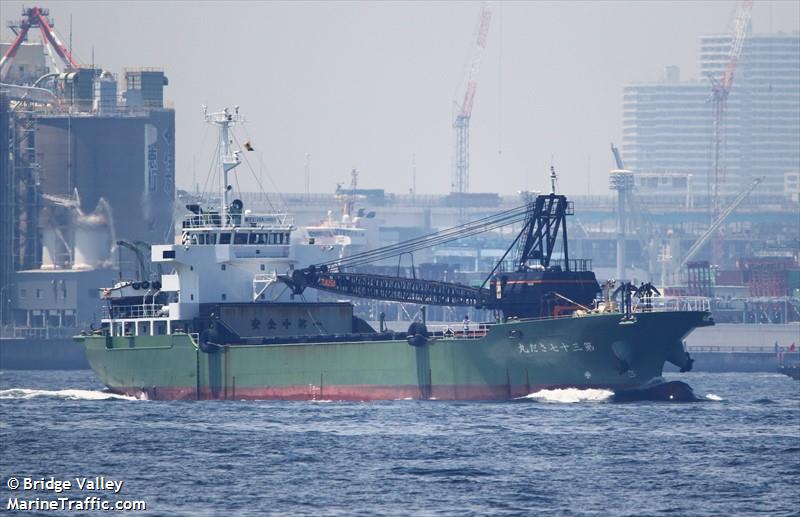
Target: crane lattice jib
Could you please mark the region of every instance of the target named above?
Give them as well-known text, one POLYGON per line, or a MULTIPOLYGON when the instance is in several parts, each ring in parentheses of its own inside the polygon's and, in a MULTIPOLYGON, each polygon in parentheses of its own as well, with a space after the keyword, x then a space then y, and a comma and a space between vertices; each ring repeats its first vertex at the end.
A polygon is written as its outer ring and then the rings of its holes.
POLYGON ((76 62, 65 46, 61 42, 43 14, 41 9, 36 8, 35 15, 38 20, 38 24, 43 35, 63 61, 72 68, 79 68, 80 65, 76 62))
POLYGON ((0 79, 5 76, 19 48, 24 41, 30 28, 35 27, 39 27, 42 33, 44 42, 50 45, 65 64, 72 68, 78 69, 80 66, 67 49, 61 42, 47 19, 47 11, 39 7, 32 7, 23 10, 23 19, 20 23, 20 30, 15 40, 0 60, 0 79))
POLYGON ((764 179, 764 177, 759 177, 754 180, 751 185, 741 192, 737 196, 710 225, 706 231, 690 248, 680 263, 680 268, 684 267, 700 250, 726 220, 730 215, 746 198, 764 179))
POLYGON ((475 94, 477 87, 477 78, 483 53, 485 49, 491 20, 492 13, 486 5, 482 9, 480 22, 467 76, 465 95, 457 118, 469 118, 471 115, 475 94))
POLYGON ((307 286, 319 290, 363 298, 441 306, 467 306, 480 307, 488 297, 489 291, 458 284, 412 278, 395 277, 383 275, 341 272, 324 272, 309 270, 296 270, 292 277, 290 284, 296 294, 302 293, 307 286))
POLYGON ((728 63, 722 78, 720 87, 726 92, 729 92, 732 86, 735 72, 747 33, 747 28, 751 17, 753 2, 752 0, 744 0, 739 6, 736 17, 734 21, 734 29, 733 38, 728 56, 728 63))

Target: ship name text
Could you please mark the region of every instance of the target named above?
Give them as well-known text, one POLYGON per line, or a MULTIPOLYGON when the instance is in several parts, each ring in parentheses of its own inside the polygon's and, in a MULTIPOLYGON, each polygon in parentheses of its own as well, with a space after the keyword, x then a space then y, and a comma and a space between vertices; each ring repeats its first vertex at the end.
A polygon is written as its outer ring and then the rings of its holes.
POLYGON ((544 343, 540 342, 526 344, 522 343, 518 343, 518 350, 519 354, 554 353, 588 352, 592 352, 596 349, 591 342, 585 342, 581 343, 575 342, 571 343, 559 342, 544 343))

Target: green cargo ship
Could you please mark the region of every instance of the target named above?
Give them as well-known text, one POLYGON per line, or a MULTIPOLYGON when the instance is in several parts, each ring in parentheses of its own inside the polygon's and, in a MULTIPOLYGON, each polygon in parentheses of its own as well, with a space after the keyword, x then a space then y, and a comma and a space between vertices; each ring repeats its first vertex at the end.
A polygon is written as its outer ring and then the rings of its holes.
POLYGON ((311 241, 295 243, 290 218, 281 214, 258 215, 244 210, 240 200, 228 201, 228 172, 240 163, 239 152, 231 151, 229 129, 241 121, 238 110, 205 115, 220 131, 220 210, 188 205, 191 214, 184 219, 181 244, 153 245, 151 260, 168 272, 155 279, 119 283, 103 292, 110 311, 101 328, 74 338, 84 345, 90 366, 112 392, 163 399, 383 400, 388 399, 509 400, 543 389, 571 387, 621 389, 638 388, 660 377, 666 360, 688 371, 692 361, 681 342, 694 328, 713 325, 708 308, 686 299, 653 298, 653 287, 622 284, 617 290, 621 303, 613 302, 609 283, 604 296, 587 260, 569 260, 565 218, 574 210, 565 196, 554 193, 538 196, 521 208, 393 246, 324 262, 322 249, 311 241), (523 227, 506 255, 514 253, 512 262, 502 259, 481 288, 412 278, 391 277, 355 272, 355 265, 407 253, 464 235, 470 235, 515 222, 523 227), (425 321, 414 321, 405 333, 375 329, 354 315, 352 303, 320 303, 315 296, 320 290, 356 297, 451 306, 472 306, 494 311, 494 322, 429 328, 425 321), (553 255, 560 242, 560 258, 553 255))
POLYGON ((661 375, 665 360, 686 368, 687 364, 680 339, 695 327, 709 325, 707 312, 670 311, 637 314, 635 322, 622 322, 619 314, 613 313, 493 324, 466 336, 431 335, 423 346, 410 346, 406 339, 369 340, 357 341, 263 345, 232 344, 204 353, 196 336, 178 332, 167 336, 83 336, 76 338, 84 343, 89 363, 105 385, 115 392, 158 399, 248 399, 341 400, 420 399, 462 400, 504 400, 523 396, 545 388, 635 388, 661 375), (621 362, 627 361, 629 367, 622 372, 621 362))

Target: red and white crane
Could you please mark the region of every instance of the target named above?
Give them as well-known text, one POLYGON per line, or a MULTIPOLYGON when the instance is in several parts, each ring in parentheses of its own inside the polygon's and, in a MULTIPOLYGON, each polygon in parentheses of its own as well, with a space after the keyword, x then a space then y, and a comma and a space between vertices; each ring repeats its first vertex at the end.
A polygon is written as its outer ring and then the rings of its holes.
MULTIPOLYGON (((19 24, 19 30, 13 43, 7 50, 0 60, 0 82, 4 79, 20 47, 25 40, 30 29, 37 27, 41 30, 44 43, 49 46, 62 61, 66 68, 76 69, 80 66, 60 40, 53 29, 53 23, 48 19, 49 9, 38 7, 30 8, 23 8, 22 15, 23 17, 19 24)), ((54 58, 54 64, 61 72, 61 68, 54 58)))
POLYGON ((462 194, 469 191, 469 127, 474 100, 477 87, 477 76, 479 71, 481 59, 486 45, 492 14, 488 7, 485 3, 481 10, 474 44, 466 75, 466 86, 463 100, 458 110, 453 126, 456 132, 455 167, 454 171, 453 192, 462 194))
MULTIPOLYGON (((735 73, 747 33, 752 11, 753 0, 743 0, 740 4, 735 18, 731 44, 725 69, 720 78, 711 77, 713 114, 713 163, 711 192, 712 226, 720 219, 723 194, 721 190, 725 180, 725 160, 723 155, 725 148, 725 117, 728 97, 732 88, 735 73)), ((720 228, 714 236, 712 247, 712 263, 719 265, 722 259, 723 249, 724 229, 720 228)))
POLYGON ((711 76, 712 90, 713 116, 713 163, 712 194, 713 220, 718 217, 721 204, 721 196, 720 189, 725 177, 724 165, 722 155, 724 148, 724 121, 728 97, 732 88, 735 73, 747 33, 752 11, 753 0, 743 0, 738 8, 734 23, 731 46, 728 55, 727 65, 721 77, 717 78, 711 76))

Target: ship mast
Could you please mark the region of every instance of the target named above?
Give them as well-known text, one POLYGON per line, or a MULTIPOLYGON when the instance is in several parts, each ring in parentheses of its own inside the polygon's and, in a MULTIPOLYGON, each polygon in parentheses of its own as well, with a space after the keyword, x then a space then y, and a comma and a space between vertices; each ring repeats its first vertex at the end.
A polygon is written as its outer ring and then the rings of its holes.
POLYGON ((228 215, 229 207, 228 198, 228 194, 232 187, 228 182, 228 172, 239 165, 241 162, 239 155, 240 151, 231 151, 230 128, 239 123, 243 122, 243 118, 239 113, 239 107, 235 106, 233 115, 227 107, 223 111, 209 114, 206 107, 204 105, 204 114, 206 122, 215 125, 219 127, 219 149, 221 173, 220 196, 221 207, 220 211, 221 217, 221 226, 226 227, 230 226, 230 221, 228 215))

